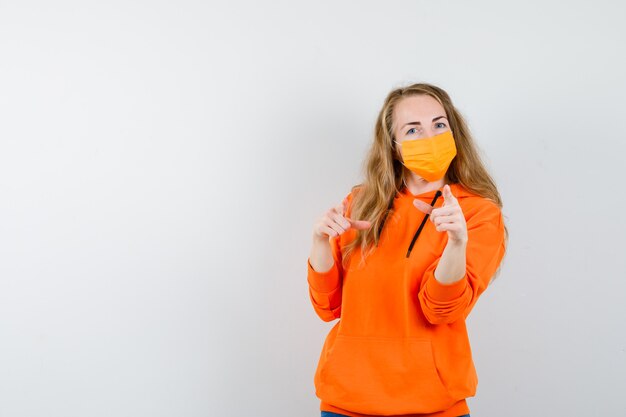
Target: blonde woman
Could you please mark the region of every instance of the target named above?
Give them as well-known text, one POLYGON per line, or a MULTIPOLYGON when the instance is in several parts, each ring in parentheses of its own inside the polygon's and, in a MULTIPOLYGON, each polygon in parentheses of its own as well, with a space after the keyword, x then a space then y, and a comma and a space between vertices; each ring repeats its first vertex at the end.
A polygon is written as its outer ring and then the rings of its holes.
POLYGON ((508 235, 501 211, 502 203, 496 185, 483 164, 465 121, 444 90, 431 84, 419 83, 390 91, 377 118, 373 143, 365 161, 365 180, 354 186, 341 203, 329 209, 314 226, 313 242, 308 262, 309 295, 315 312, 324 321, 338 320, 325 339, 314 378, 315 389, 323 416, 392 416, 449 417, 470 416, 466 398, 475 395, 478 381, 472 358, 465 320, 480 296, 495 277, 505 253, 508 235))

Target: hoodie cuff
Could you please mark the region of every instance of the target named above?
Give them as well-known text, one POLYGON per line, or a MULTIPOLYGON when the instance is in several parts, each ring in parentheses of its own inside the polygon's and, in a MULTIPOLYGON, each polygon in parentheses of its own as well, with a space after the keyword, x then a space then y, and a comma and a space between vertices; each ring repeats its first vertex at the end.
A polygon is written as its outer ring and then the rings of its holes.
POLYGON ((429 294, 429 298, 442 301, 448 301, 459 298, 464 292, 467 285, 467 271, 461 279, 451 284, 444 284, 438 281, 433 274, 426 284, 426 290, 429 294))
POLYGON ((339 280, 339 271, 335 260, 330 270, 323 272, 318 272, 314 270, 310 263, 310 257, 307 260, 307 265, 308 271, 307 280, 312 289, 321 293, 329 293, 335 290, 340 285, 339 280))

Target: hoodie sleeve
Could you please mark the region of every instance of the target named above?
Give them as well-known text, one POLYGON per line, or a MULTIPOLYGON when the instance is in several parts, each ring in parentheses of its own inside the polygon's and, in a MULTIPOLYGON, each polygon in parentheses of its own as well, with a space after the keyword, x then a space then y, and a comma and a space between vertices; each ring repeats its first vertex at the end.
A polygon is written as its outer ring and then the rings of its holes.
POLYGON ((441 258, 437 258, 426 270, 421 281, 418 297, 423 312, 427 320, 433 324, 439 324, 450 323, 467 317, 480 296, 486 289, 492 277, 500 264, 505 252, 505 240, 504 223, 500 209, 495 203, 488 201, 480 210, 467 221, 468 239, 466 250, 466 272, 460 280, 450 284, 443 284, 436 280, 434 273, 441 258))
POLYGON ((342 286, 343 270, 341 266, 341 257, 339 249, 339 236, 330 238, 330 243, 333 254, 334 263, 330 270, 323 272, 318 272, 313 269, 310 262, 310 257, 307 261, 308 274, 307 278, 309 289, 309 296, 316 313, 322 320, 327 322, 341 317, 342 286))
MULTIPOLYGON (((322 320, 327 322, 341 317, 342 288, 343 274, 341 249, 342 241, 342 236, 349 234, 348 231, 342 235, 336 236, 329 238, 334 263, 330 270, 323 272, 318 272, 313 269, 310 262, 310 256, 307 260, 307 278, 309 289, 309 296, 316 313, 322 320)), ((348 206, 352 199, 352 195, 350 192, 343 201, 347 203, 345 216, 349 215, 350 210, 348 206)))

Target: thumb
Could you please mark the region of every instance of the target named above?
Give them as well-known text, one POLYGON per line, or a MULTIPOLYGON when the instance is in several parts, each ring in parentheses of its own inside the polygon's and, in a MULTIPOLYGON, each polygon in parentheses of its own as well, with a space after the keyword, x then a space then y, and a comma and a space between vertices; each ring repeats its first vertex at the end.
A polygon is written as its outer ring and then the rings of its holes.
POLYGON ((345 197, 341 203, 336 207, 337 210, 343 217, 346 213, 346 207, 348 206, 349 202, 347 197, 345 197))
POLYGON ((414 199, 413 201, 413 205, 419 210, 424 213, 429 214, 432 212, 433 208, 432 206, 418 199, 414 199))
POLYGON ((336 206, 335 207, 335 211, 343 216, 344 214, 345 216, 345 199, 344 202, 341 203, 336 206))

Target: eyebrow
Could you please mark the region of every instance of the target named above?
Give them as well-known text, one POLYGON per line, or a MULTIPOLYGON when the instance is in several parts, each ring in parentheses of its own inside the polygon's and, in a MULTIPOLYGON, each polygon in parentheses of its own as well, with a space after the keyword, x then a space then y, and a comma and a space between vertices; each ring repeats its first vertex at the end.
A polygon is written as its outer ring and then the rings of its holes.
MULTIPOLYGON (((418 121, 414 122, 410 122, 405 124, 402 128, 402 129, 407 126, 410 125, 420 125, 422 124, 418 121)), ((447 118, 446 116, 439 116, 432 119, 433 122, 439 119, 444 118, 448 119, 447 118)))

